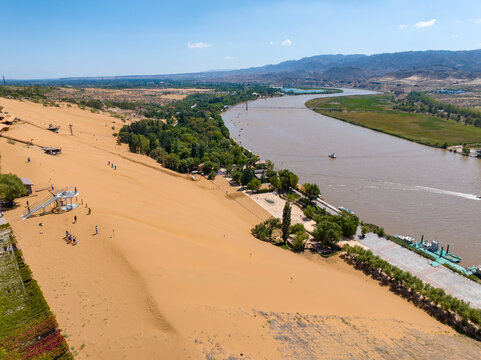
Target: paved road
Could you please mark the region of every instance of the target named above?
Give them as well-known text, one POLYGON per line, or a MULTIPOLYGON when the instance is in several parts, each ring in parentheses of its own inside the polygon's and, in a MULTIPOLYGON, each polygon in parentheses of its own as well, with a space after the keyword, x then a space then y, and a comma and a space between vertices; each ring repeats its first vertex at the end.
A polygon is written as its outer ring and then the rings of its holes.
POLYGON ((424 281, 436 287, 444 289, 447 293, 467 302, 472 306, 477 308, 481 308, 481 284, 476 283, 450 270, 443 266, 433 267, 430 264, 431 260, 423 257, 391 241, 381 238, 374 234, 370 233, 363 238, 356 236, 356 240, 370 249, 375 254, 394 265, 420 278, 424 281))

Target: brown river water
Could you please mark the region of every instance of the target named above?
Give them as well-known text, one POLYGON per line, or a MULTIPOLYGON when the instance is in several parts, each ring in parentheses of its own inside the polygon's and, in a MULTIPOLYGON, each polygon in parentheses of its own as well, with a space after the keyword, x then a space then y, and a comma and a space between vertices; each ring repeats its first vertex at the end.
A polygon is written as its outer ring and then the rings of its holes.
MULTIPOLYGON (((300 183, 309 182, 318 184, 324 199, 336 207, 343 206, 352 210, 363 220, 383 227, 388 233, 414 236, 418 241, 424 233, 426 241, 437 239, 443 247, 450 243, 450 251, 462 257, 464 266, 481 265, 481 201, 476 197, 481 194, 481 160, 462 156, 443 150, 428 147, 320 115, 306 108, 304 104, 311 99, 326 96, 339 96, 339 94, 319 95, 288 96, 256 100, 249 103, 247 112, 244 104, 236 105, 223 113, 223 118, 233 137, 242 145, 263 158, 272 160, 278 169, 286 168, 299 175, 300 183), (327 155, 336 151, 337 159, 331 159, 327 155)), ((366 91, 345 89, 344 95, 360 95, 370 93, 366 91)))

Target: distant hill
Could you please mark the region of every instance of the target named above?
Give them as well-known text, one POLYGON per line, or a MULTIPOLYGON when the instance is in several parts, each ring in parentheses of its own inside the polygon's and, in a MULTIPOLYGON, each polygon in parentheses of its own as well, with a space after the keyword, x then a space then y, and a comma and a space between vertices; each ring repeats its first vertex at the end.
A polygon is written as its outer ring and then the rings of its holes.
POLYGON ((171 75, 162 75, 164 77, 176 80, 218 81, 233 82, 255 82, 281 84, 292 86, 306 85, 319 86, 344 86, 383 89, 396 88, 416 85, 416 79, 420 79, 421 83, 429 87, 456 85, 472 82, 479 83, 481 71, 481 50, 459 51, 429 50, 431 51, 415 51, 369 55, 356 54, 352 55, 320 55, 282 62, 278 64, 237 70, 171 75))
POLYGON ((451 67, 467 73, 475 72, 481 70, 481 48, 480 50, 462 51, 415 51, 392 53, 387 53, 371 55, 320 55, 309 57, 294 61, 288 61, 275 65, 270 65, 242 70, 237 71, 251 73, 304 71, 323 72, 330 68, 335 67, 341 68, 353 67, 362 69, 376 75, 382 75, 386 73, 435 65, 451 67))
POLYGON ((150 80, 154 81, 161 80, 208 82, 227 82, 281 84, 289 86, 337 86, 360 87, 382 90, 393 90, 402 91, 403 87, 421 86, 430 87, 449 86, 454 85, 481 86, 481 49, 468 51, 448 51, 442 50, 414 51, 368 55, 357 54, 349 55, 320 55, 287 61, 276 64, 237 70, 201 72, 197 73, 153 75, 139 75, 110 77, 68 78, 43 81, 58 84, 80 83, 86 81, 108 80, 112 82, 119 80, 128 81, 150 80))

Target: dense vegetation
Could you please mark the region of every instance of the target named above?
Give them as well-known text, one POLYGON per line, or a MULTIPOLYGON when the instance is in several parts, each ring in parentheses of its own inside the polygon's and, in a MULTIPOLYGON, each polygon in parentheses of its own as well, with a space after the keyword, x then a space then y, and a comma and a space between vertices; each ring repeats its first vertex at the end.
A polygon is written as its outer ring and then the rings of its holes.
MULTIPOLYGON (((129 144, 130 151, 148 155, 160 162, 164 163, 166 167, 179 172, 186 172, 194 170, 202 163, 203 173, 215 173, 221 166, 230 170, 233 166, 242 167, 247 163, 252 164, 257 160, 254 155, 238 145, 231 139, 220 115, 222 109, 226 106, 257 98, 256 94, 275 91, 271 89, 262 87, 254 87, 232 86, 228 92, 224 89, 219 92, 194 94, 187 96, 185 100, 161 107, 144 109, 144 115, 151 118, 122 127, 119 133, 119 141, 129 144)), ((252 175, 244 185, 253 180, 252 175)))
POLYGON ((0 359, 47 359, 68 360, 73 359, 64 338, 61 334, 55 319, 28 267, 24 262, 21 251, 17 248, 15 240, 8 225, 2 225, 0 229, 0 238, 2 246, 0 254, 0 359))
POLYGON ((401 110, 403 102, 396 103, 392 97, 384 95, 376 95, 372 96, 358 96, 314 99, 306 103, 308 107, 319 113, 351 123, 427 145, 445 148, 450 145, 467 144, 476 144, 481 142, 481 129, 470 125, 465 125, 452 120, 428 113, 403 111, 410 109, 406 104, 401 110))
POLYGON ((45 96, 54 89, 52 87, 34 86, 0 86, 0 97, 8 97, 16 99, 20 99, 24 98, 36 101, 44 100, 48 97, 45 96))
POLYGON ((424 309, 441 321, 446 323, 460 331, 481 340, 481 310, 473 308, 463 301, 445 293, 443 289, 436 288, 422 281, 422 280, 408 272, 404 271, 375 255, 370 250, 366 250, 358 246, 352 247, 345 245, 343 249, 346 259, 374 277, 384 284, 390 284, 392 290, 411 300, 414 304, 424 309))
POLYGON ((413 91, 408 94, 405 99, 398 102, 394 108, 395 109, 404 111, 429 114, 463 123, 468 125, 472 125, 477 127, 481 127, 481 112, 477 110, 440 102, 430 97, 425 93, 413 91))

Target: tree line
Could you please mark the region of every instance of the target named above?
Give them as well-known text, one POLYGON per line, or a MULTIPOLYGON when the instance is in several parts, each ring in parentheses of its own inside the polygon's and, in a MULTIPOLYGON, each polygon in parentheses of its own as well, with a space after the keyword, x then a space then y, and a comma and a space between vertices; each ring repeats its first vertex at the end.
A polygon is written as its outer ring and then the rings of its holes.
POLYGON ((434 287, 408 272, 404 271, 375 255, 370 250, 366 250, 358 246, 352 247, 346 244, 342 247, 343 253, 343 257, 348 261, 364 271, 385 285, 390 285, 392 290, 410 300, 417 306, 422 308, 439 320, 447 324, 464 333, 480 340, 481 338, 481 310, 472 307, 465 302, 445 293, 443 289, 434 287))
POLYGON ((477 127, 481 127, 481 112, 474 109, 467 108, 447 103, 440 102, 430 97, 426 93, 415 91, 411 91, 406 97, 406 98, 398 102, 393 108, 394 110, 398 110, 410 112, 425 113, 452 120, 477 127))
POLYGON ((228 170, 235 168, 242 168, 247 164, 255 163, 256 157, 231 139, 229 132, 222 119, 221 112, 225 106, 256 99, 258 94, 267 92, 271 93, 273 89, 256 86, 252 87, 244 87, 236 86, 227 91, 211 93, 202 93, 189 95, 184 100, 163 106, 146 108, 142 114, 152 118, 142 120, 123 126, 119 132, 119 141, 128 144, 130 151, 147 155, 164 164, 167 168, 180 172, 189 172, 195 170, 202 164, 204 171, 213 176, 222 166, 228 170))

